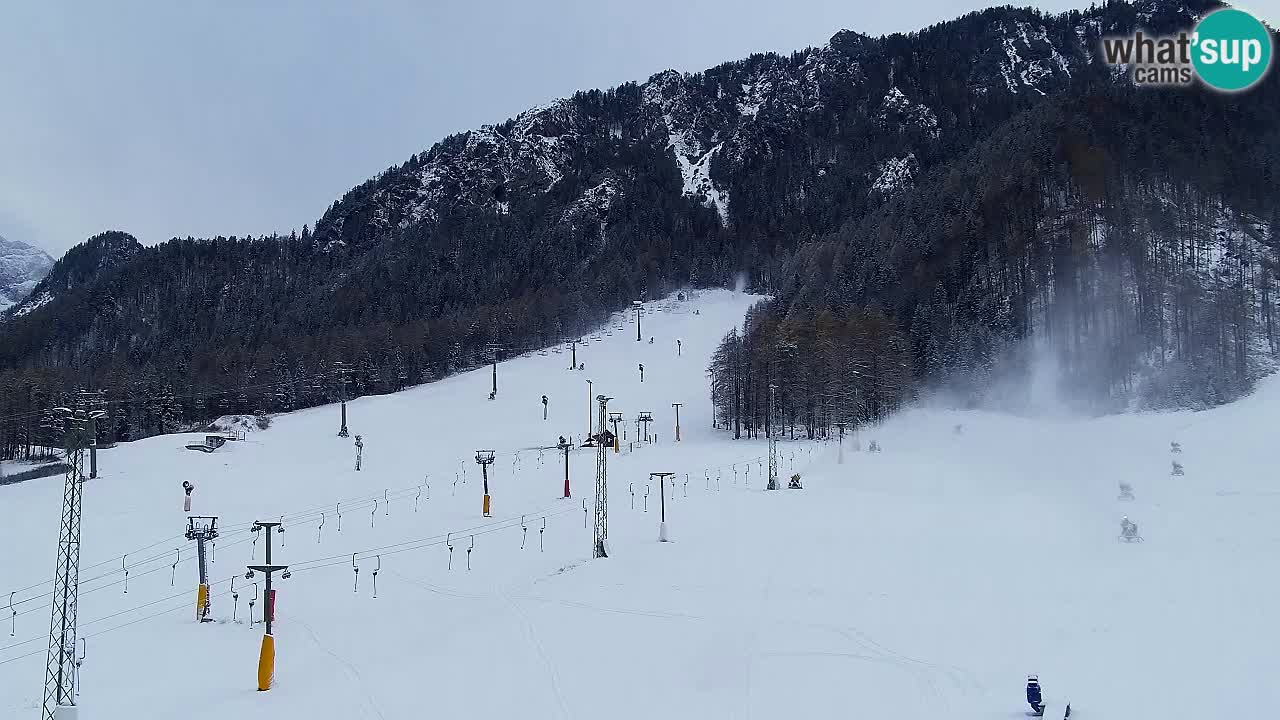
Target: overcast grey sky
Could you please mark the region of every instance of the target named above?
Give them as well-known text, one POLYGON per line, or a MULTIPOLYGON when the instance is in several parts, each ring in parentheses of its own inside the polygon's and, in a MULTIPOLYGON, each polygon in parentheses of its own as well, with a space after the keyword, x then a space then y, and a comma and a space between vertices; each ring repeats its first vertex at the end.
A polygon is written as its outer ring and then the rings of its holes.
MULTIPOLYGON (((0 16, 0 235, 40 245, 55 256, 103 229, 124 229, 149 245, 175 236, 254 235, 311 224, 344 191, 450 133, 507 118, 528 107, 587 88, 612 86, 669 68, 692 72, 757 51, 788 51, 822 43, 842 27, 874 35, 912 30, 995 3, 978 0, 859 1, 851 0, 491 0, 484 2, 351 2, 224 0, 205 3, 143 2, 77 3, 74 10, 46 0, 6 0, 0 16)), ((1087 0, 1042 0, 1024 3, 1055 11, 1088 5, 1087 0)), ((1275 21, 1280 0, 1257 0, 1250 7, 1275 21)))

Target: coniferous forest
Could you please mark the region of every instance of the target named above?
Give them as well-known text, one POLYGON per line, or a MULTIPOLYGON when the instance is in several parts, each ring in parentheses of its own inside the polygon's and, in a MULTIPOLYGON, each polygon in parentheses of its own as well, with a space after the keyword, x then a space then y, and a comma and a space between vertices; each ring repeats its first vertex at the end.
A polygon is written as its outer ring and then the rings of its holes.
POLYGON ((910 34, 876 38, 841 31, 826 46, 785 55, 761 54, 695 74, 661 73, 645 82, 579 93, 503 123, 449 137, 346 193, 314 222, 289 235, 178 238, 147 248, 123 231, 104 232, 68 252, 27 300, 0 316, 0 458, 27 457, 60 442, 50 408, 83 396, 107 412, 99 441, 112 442, 199 426, 222 414, 287 411, 363 394, 392 392, 578 335, 635 299, 653 299, 685 287, 746 286, 769 297, 723 340, 710 368, 709 394, 723 423, 740 437, 773 430, 824 437, 835 425, 878 422, 908 401, 939 392, 961 405, 1020 402, 1007 383, 1048 358, 1080 410, 1210 406, 1241 396, 1270 367, 1277 349, 1275 297, 1280 261, 1280 73, 1238 96, 1188 89, 1140 89, 1095 56, 1100 37, 1144 28, 1172 33, 1214 3, 1154 1, 1051 16, 1013 8, 987 10, 910 34))

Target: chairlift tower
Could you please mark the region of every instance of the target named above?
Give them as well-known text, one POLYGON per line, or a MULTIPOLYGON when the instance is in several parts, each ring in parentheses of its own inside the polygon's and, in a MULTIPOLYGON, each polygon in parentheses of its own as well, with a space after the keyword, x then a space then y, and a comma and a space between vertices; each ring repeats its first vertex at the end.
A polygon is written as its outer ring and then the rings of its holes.
POLYGON ((652 411, 641 411, 637 417, 637 422, 644 424, 643 437, 645 442, 649 442, 648 424, 653 421, 652 411))
POLYGON ((636 339, 638 342, 642 341, 641 324, 641 317, 643 313, 643 303, 639 300, 632 301, 635 312, 637 329, 637 335, 636 339))
POLYGON ((195 540, 197 544, 199 583, 197 597, 196 617, 198 622, 211 622, 209 615, 210 609, 209 586, 206 559, 206 543, 218 539, 217 516, 190 516, 188 520, 188 524, 185 536, 188 540, 195 540))
POLYGON ((78 596, 78 580, 82 511, 84 449, 87 445, 87 430, 91 421, 104 416, 104 412, 60 407, 53 410, 64 419, 67 469, 65 474, 63 506, 61 516, 56 569, 52 594, 52 608, 42 715, 43 720, 59 720, 74 718, 76 711, 76 647, 78 596))
POLYGON ((570 487, 569 460, 569 452, 573 449, 573 444, 561 437, 556 447, 559 450, 564 454, 564 485, 563 498, 571 498, 570 487))
POLYGON ((613 427, 614 440, 613 447, 615 454, 620 452, 620 436, 618 432, 618 424, 624 420, 622 412, 611 412, 608 413, 608 418, 613 427))
POLYGON ((481 466, 483 478, 483 497, 482 512, 485 517, 490 517, 490 504, 491 500, 489 491, 487 469, 495 460, 495 451, 491 450, 477 450, 475 458, 476 462, 481 466))
POLYGON ((490 361, 492 365, 492 378, 491 399, 496 398, 498 390, 497 377, 497 368, 501 353, 500 347, 495 344, 491 344, 488 349, 490 361))
MULTIPOLYGON (((597 458, 595 504, 595 523, 593 535, 593 558, 607 558, 607 465, 608 449, 604 443, 597 443, 597 458)), ((599 405, 599 424, 603 428, 607 418, 606 404, 611 398, 599 394, 597 398, 599 405)))
POLYGON ((348 374, 349 370, 341 360, 335 363, 339 378, 340 388, 341 418, 340 429, 337 436, 345 438, 349 436, 349 431, 347 425, 347 410, 346 406, 347 396, 346 394, 348 374))
POLYGON ((88 409, 88 418, 87 441, 90 461, 89 479, 96 479, 98 475, 97 456, 97 420, 107 414, 102 409, 105 405, 102 395, 102 391, 90 391, 82 390, 77 393, 77 401, 80 406, 88 409))
POLYGON ((251 528, 253 532, 265 531, 265 563, 260 565, 249 565, 246 579, 253 579, 255 571, 263 572, 265 576, 264 633, 260 653, 258 669, 258 691, 269 691, 274 680, 275 645, 272 629, 275 611, 275 595, 272 586, 272 574, 277 571, 283 571, 282 578, 287 580, 290 575, 287 565, 272 564, 271 558, 272 550, 272 530, 282 534, 284 530, 282 522, 270 522, 256 521, 251 528))
POLYGON ((681 442, 681 431, 679 417, 680 408, 683 403, 672 403, 672 405, 675 410, 675 442, 681 442))

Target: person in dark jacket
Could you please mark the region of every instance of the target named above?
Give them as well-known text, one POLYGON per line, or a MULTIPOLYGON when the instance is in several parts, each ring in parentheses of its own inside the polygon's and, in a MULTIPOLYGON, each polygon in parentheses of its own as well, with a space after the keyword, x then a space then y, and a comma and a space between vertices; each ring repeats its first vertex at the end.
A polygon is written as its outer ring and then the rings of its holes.
POLYGON ((1039 684, 1038 677, 1034 675, 1029 675, 1027 682, 1026 693, 1027 701, 1033 710, 1038 716, 1044 713, 1044 706, 1041 689, 1039 684))

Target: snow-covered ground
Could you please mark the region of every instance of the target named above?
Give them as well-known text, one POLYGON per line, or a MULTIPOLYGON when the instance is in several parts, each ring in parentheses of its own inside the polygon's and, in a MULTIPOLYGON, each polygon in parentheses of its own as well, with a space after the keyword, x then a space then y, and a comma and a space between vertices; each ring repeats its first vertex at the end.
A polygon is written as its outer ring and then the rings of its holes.
MULTIPOLYGON (((337 438, 338 410, 333 405, 278 417, 269 429, 205 455, 182 449, 195 435, 152 438, 101 452, 101 477, 85 485, 80 636, 87 638, 80 699, 83 720, 389 718, 1021 718, 1026 673, 1038 673, 1051 700, 1070 699, 1077 718, 1217 718, 1253 713, 1278 701, 1272 562, 1280 540, 1272 445, 1280 382, 1266 381, 1254 396, 1213 412, 1039 421, 993 414, 916 410, 846 440, 843 464, 833 443, 780 442, 781 474, 804 473, 804 491, 764 492, 764 441, 735 441, 712 429, 704 370, 713 347, 754 298, 711 291, 687 302, 653 303, 639 344, 629 323, 577 348, 584 371, 568 371, 568 352, 527 355, 499 366, 499 398, 490 403, 488 367, 406 392, 349 402, 350 428, 365 439, 364 470, 354 472, 351 439, 337 438), (557 452, 524 450, 588 431, 588 381, 627 417, 627 441, 634 440, 636 411, 651 410, 659 443, 609 457, 610 558, 592 561, 583 507, 592 497, 595 451, 571 454, 572 500, 560 499, 564 472, 557 452), (247 526, 282 516, 288 530, 275 538, 276 558, 294 571, 279 587, 276 687, 255 692, 262 598, 250 628, 245 564, 264 555, 247 526), (195 623, 195 550, 183 539, 182 480, 195 482, 195 511, 219 515, 223 531, 212 565, 214 624, 195 623), (673 543, 658 544, 658 489, 647 474, 677 471, 666 509, 673 543), (491 477, 494 517, 482 518, 476 448, 497 450, 491 477), (1122 513, 1139 523, 1145 543, 1116 542, 1122 513), (1172 440, 1182 442, 1185 477, 1170 476, 1172 440), (681 402, 682 443, 674 443, 672 402, 681 402), (1119 481, 1133 484, 1136 501, 1117 501, 1119 481)), ((14 635, 0 634, 0 718, 38 716, 49 615, 46 595, 56 544, 61 482, 57 477, 0 488, 0 622, 9 630, 8 592, 15 591, 14 635)))

